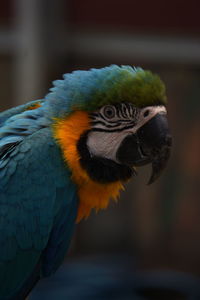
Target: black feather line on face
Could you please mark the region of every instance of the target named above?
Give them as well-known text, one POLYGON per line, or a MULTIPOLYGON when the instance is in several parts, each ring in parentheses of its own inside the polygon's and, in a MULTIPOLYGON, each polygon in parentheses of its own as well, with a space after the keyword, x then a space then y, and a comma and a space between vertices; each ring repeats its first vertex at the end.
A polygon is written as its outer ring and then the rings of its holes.
POLYGON ((92 131, 101 132, 110 132, 108 133, 115 132, 121 132, 128 129, 132 129, 133 127, 133 125, 127 125, 129 126, 125 126, 121 128, 110 129, 100 128, 92 128, 91 132, 92 131))
POLYGON ((87 147, 87 138, 90 131, 86 131, 80 138, 77 144, 77 148, 81 157, 80 159, 80 163, 83 169, 85 169, 92 180, 93 180, 100 183, 110 183, 118 181, 126 181, 131 178, 134 174, 134 170, 127 166, 119 164, 109 159, 104 158, 95 156, 91 157, 87 147))

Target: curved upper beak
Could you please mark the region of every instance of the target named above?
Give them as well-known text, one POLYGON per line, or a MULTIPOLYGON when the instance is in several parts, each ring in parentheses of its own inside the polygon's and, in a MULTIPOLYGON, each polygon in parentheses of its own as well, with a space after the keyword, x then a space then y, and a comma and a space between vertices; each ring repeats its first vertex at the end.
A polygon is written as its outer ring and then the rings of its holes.
POLYGON ((143 155, 149 158, 149 159, 152 164, 152 173, 150 179, 148 183, 149 184, 153 183, 160 175, 163 170, 166 166, 170 155, 170 149, 172 145, 172 137, 170 133, 166 114, 161 114, 159 113, 150 120, 137 131, 137 134, 143 155))
POLYGON ((152 173, 148 183, 149 184, 153 183, 160 175, 167 164, 168 160, 170 156, 170 150, 172 143, 172 138, 169 129, 166 113, 157 113, 143 125, 134 133, 127 136, 122 142, 117 152, 117 157, 120 162, 126 164, 130 166, 140 166, 152 163, 152 173))

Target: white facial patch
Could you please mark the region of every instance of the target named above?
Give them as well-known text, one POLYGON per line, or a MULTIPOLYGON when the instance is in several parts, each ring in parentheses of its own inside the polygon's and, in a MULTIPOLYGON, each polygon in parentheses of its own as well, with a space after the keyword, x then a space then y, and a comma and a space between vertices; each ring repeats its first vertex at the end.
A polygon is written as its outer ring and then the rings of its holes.
POLYGON ((118 149, 119 146, 123 140, 129 133, 123 131, 119 132, 105 132, 99 131, 101 132, 95 131, 91 131, 88 136, 87 142, 87 146, 91 156, 98 156, 116 161, 116 153, 118 149))

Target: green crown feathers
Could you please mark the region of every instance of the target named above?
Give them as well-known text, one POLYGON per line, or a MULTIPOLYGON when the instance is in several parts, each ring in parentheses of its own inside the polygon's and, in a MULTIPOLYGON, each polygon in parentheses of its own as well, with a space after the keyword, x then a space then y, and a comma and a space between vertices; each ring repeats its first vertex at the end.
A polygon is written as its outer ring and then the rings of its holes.
POLYGON ((64 108, 66 114, 78 109, 89 111, 93 111, 104 105, 122 102, 128 102, 133 103, 136 107, 141 107, 153 105, 165 105, 167 101, 166 99, 165 86, 161 79, 150 71, 147 71, 142 69, 129 66, 122 66, 113 65, 100 69, 92 69, 88 71, 75 71, 70 74, 65 74, 63 80, 57 80, 53 82, 54 86, 46 97, 55 108, 56 103, 63 110, 64 108))

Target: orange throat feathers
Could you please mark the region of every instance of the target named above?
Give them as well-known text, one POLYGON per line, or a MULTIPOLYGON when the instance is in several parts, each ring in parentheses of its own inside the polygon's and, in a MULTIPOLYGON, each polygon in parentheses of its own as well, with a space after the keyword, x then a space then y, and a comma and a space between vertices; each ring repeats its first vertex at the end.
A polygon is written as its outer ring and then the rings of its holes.
POLYGON ((123 187, 120 181, 114 182, 115 183, 103 184, 99 183, 92 180, 84 169, 80 166, 80 156, 77 149, 77 143, 81 135, 86 131, 90 129, 90 123, 88 113, 81 111, 77 111, 68 116, 64 119, 57 119, 53 127, 54 131, 54 135, 60 146, 65 160, 72 173, 72 179, 76 184, 78 188, 79 203, 77 220, 78 222, 82 219, 88 217, 90 213, 93 208, 97 211, 100 209, 104 209, 108 206, 110 198, 111 199, 117 200, 120 191, 123 187))

